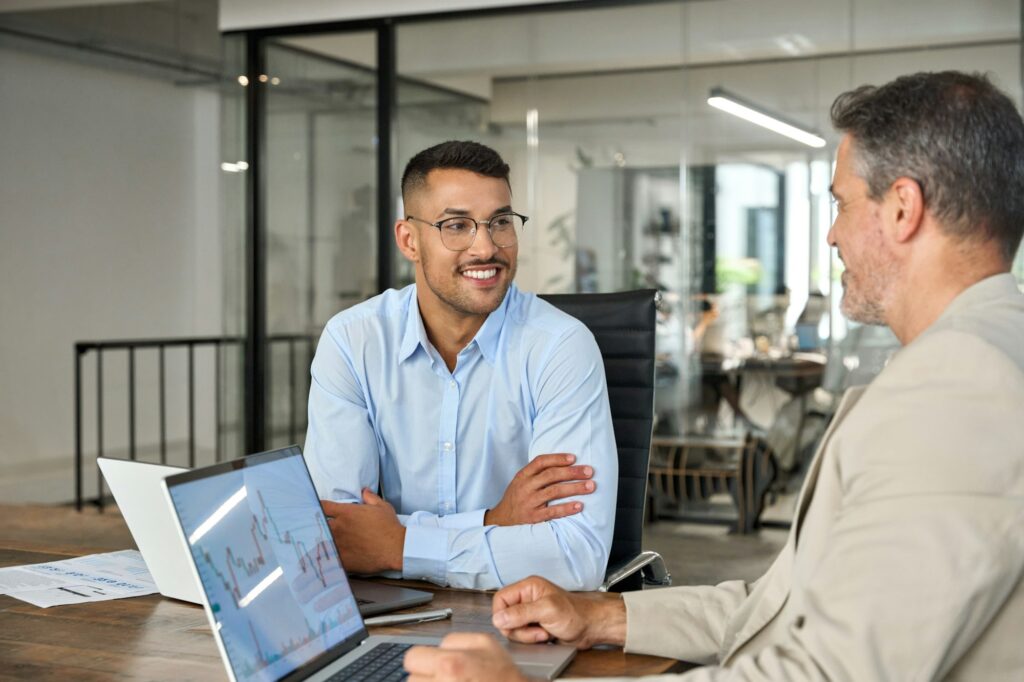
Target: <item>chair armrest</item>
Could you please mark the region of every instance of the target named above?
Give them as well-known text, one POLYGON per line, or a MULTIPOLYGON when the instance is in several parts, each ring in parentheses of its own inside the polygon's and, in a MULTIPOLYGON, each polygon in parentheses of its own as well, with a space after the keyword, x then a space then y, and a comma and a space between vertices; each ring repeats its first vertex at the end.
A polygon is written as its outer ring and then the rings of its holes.
POLYGON ((604 582, 597 590, 606 593, 612 586, 637 572, 642 571, 644 585, 671 586, 671 577, 661 555, 653 551, 644 551, 629 561, 609 568, 604 582))

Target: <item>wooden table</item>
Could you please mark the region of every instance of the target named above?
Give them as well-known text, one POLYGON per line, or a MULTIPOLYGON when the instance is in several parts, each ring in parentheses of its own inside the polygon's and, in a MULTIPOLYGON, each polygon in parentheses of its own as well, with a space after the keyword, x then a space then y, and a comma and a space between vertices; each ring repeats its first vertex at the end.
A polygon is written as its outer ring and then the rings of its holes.
MULTIPOLYGON (((0 679, 45 679, 108 680, 113 677, 144 680, 224 680, 226 675, 202 608, 158 595, 42 609, 0 594, 0 679)), ((79 513, 69 508, 57 507, 0 505, 0 567, 57 560, 81 555, 135 547, 128 529, 114 508, 100 514, 92 508, 79 513)), ((444 589, 435 586, 413 584, 436 593, 433 602, 418 609, 454 608, 453 619, 409 626, 371 629, 372 633, 442 635, 455 630, 496 632, 490 623, 491 594, 444 589)), ((656 674, 689 668, 673 660, 648 656, 628 655, 619 650, 581 651, 567 670, 564 676, 600 676, 656 674)))

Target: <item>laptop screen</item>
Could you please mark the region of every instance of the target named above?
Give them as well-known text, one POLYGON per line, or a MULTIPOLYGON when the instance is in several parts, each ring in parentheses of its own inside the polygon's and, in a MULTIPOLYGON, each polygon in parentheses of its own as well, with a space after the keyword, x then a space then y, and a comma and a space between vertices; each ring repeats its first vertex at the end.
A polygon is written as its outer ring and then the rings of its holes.
POLYGON ((352 637, 356 645, 365 629, 300 451, 293 447, 168 477, 167 487, 195 563, 226 656, 237 680, 251 681, 278 680, 352 637))

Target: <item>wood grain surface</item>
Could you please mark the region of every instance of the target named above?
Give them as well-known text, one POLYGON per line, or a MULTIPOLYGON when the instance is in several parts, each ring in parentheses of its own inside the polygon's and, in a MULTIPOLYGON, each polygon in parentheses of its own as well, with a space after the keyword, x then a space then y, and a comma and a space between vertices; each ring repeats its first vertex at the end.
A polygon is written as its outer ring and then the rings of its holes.
MULTIPOLYGON (((202 608, 158 595, 42 609, 0 594, 0 680, 19 679, 109 680, 113 678, 140 680, 225 680, 226 674, 202 608)), ((0 567, 58 560, 80 555, 135 547, 128 530, 115 508, 101 514, 92 508, 79 513, 64 507, 0 505, 0 567)), ((404 626, 371 628, 371 634, 443 635, 455 631, 497 632, 490 624, 491 593, 451 590, 425 584, 402 581, 406 585, 435 592, 434 602, 409 611, 451 607, 455 613, 450 620, 404 626)), ((681 664, 670 659, 624 654, 621 650, 581 651, 563 676, 600 676, 653 674, 682 670, 681 664)))

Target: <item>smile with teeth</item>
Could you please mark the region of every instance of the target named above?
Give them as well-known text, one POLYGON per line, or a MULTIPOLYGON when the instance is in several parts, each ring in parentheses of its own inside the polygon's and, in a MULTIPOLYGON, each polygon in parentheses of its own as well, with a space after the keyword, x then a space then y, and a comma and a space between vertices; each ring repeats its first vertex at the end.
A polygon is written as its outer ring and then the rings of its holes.
POLYGON ((491 269, 479 270, 467 270, 462 273, 465 276, 473 279, 484 280, 495 277, 497 273, 497 268, 489 268, 491 269))

